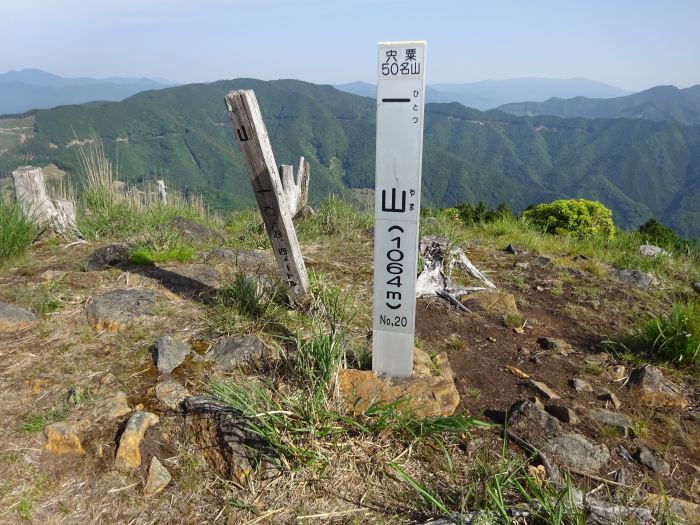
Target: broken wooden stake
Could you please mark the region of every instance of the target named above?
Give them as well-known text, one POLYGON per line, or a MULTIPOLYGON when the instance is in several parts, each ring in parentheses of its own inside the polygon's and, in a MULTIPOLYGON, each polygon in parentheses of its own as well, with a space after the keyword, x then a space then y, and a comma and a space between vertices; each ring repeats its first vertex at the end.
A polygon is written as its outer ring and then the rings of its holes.
MULTIPOLYGON (((267 132, 254 91, 250 90, 230 91, 225 98, 227 108, 242 154, 276 259, 280 277, 285 284, 289 298, 296 302, 308 293, 308 277, 292 220, 292 216, 282 181, 279 175, 267 132)), ((308 174, 306 178, 308 185, 308 174)))
POLYGON ((43 172, 41 168, 29 166, 22 166, 12 172, 16 198, 25 213, 34 223, 43 228, 50 228, 62 237, 68 239, 83 238, 76 225, 76 212, 74 203, 70 200, 62 199, 51 200, 48 196, 44 180, 43 172))
POLYGON ((294 217, 308 205, 308 197, 310 173, 310 166, 303 156, 300 159, 296 179, 294 177, 292 165, 281 165, 280 167, 282 184, 288 204, 290 212, 294 217))

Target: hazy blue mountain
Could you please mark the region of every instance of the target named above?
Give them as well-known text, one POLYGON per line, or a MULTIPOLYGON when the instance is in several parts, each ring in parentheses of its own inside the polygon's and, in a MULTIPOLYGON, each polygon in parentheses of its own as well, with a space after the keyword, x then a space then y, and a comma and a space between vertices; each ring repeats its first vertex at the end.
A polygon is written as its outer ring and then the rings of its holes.
MULTIPOLYGON (((526 100, 543 101, 553 97, 565 98, 579 96, 602 98, 617 97, 630 94, 630 92, 610 85, 582 78, 560 79, 534 78, 535 77, 498 80, 487 80, 470 83, 455 83, 429 84, 426 90, 427 101, 445 103, 458 102, 468 107, 484 110, 495 108, 506 103, 519 102, 526 100)), ((363 82, 353 82, 334 86, 339 90, 358 95, 375 97, 376 85, 363 82)))
POLYGON ((497 109, 516 115, 553 115, 563 117, 607 118, 628 118, 654 120, 675 120, 687 124, 700 124, 700 84, 684 89, 680 89, 673 86, 659 86, 627 96, 607 99, 578 97, 568 99, 552 98, 544 102, 530 102, 506 104, 497 109))
POLYGON ((0 115, 21 113, 34 109, 44 109, 67 104, 77 104, 99 100, 106 101, 119 101, 139 92, 154 89, 159 89, 172 85, 146 78, 135 78, 113 77, 101 79, 85 78, 65 78, 37 69, 25 69, 0 74, 0 115))
POLYGON ((377 88, 375 84, 359 81, 347 83, 333 86, 339 90, 344 92, 349 93, 360 96, 371 97, 373 98, 376 97, 376 92, 377 88))

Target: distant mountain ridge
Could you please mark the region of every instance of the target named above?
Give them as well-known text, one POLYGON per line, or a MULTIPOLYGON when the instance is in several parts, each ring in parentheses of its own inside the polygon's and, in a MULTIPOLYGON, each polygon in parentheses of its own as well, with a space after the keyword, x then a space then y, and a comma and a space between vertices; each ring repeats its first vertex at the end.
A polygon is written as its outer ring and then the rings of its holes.
MULTIPOLYGON (((528 77, 500 80, 487 80, 469 83, 452 83, 430 84, 426 90, 427 101, 444 103, 457 102, 467 107, 483 110, 492 109, 504 104, 526 100, 543 101, 553 97, 567 98, 577 96, 584 96, 602 98, 617 97, 630 94, 630 92, 607 84, 582 78, 558 79, 528 77)), ((352 82, 334 86, 339 90, 362 96, 375 97, 376 85, 363 82, 352 82)))
MULTIPOLYGON (((95 107, 67 106, 35 112, 33 135, 0 157, 0 173, 7 173, 19 165, 53 163, 72 174, 78 171, 75 137, 88 138, 95 132, 103 139, 106 153, 119 165, 119 177, 134 183, 164 177, 172 188, 186 187, 201 194, 212 209, 229 210, 254 203, 254 197, 222 99, 231 89, 252 89, 256 92, 278 164, 296 164, 301 154, 311 163, 311 199, 316 202, 332 193, 350 197, 349 189, 374 187, 375 103, 373 99, 340 92, 332 87, 291 80, 269 81, 241 79, 206 84, 193 84, 140 93, 124 101, 105 103, 95 107)), ((674 121, 565 118, 549 116, 521 117, 495 110, 483 112, 454 103, 426 105, 422 197, 424 207, 439 207, 483 200, 492 207, 505 200, 517 213, 529 205, 561 198, 580 197, 599 200, 613 210, 617 226, 634 228, 653 216, 688 238, 700 239, 700 126, 686 126, 674 121)))
POLYGON ((0 74, 0 115, 22 113, 34 109, 46 109, 65 104, 78 104, 96 101, 119 101, 139 92, 154 89, 160 89, 173 85, 147 78, 135 78, 113 77, 97 79, 83 77, 79 78, 66 78, 38 69, 24 69, 0 74))
POLYGON ((500 106, 499 110, 516 115, 552 115, 567 118, 573 117, 596 118, 623 118, 657 120, 673 120, 690 125, 700 124, 700 85, 696 85, 682 90, 674 86, 659 86, 627 96, 604 99, 579 96, 567 99, 551 98, 543 102, 532 102, 512 103, 500 106))

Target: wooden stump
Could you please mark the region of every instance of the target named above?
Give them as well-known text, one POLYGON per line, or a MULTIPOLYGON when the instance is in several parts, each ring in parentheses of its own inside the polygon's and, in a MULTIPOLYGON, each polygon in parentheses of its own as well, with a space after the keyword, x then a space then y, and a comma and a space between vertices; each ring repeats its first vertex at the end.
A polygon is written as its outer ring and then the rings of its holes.
POLYGON ((36 224, 43 228, 50 228, 62 237, 67 239, 82 238, 75 222, 76 216, 75 204, 71 201, 60 199, 51 201, 48 196, 41 167, 24 166, 18 168, 12 172, 16 197, 25 214, 36 224))

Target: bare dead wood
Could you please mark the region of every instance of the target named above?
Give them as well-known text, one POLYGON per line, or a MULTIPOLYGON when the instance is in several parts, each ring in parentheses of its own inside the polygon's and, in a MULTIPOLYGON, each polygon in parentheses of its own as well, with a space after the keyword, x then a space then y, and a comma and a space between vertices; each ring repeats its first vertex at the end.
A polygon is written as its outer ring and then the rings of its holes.
POLYGON ((416 284, 416 297, 422 296, 437 295, 464 311, 469 311, 459 300, 460 296, 473 292, 488 289, 494 289, 495 285, 482 274, 469 260, 461 249, 455 247, 449 248, 447 239, 439 237, 425 236, 419 242, 420 253, 424 263, 424 269, 418 277, 416 284), (455 267, 468 273, 483 284, 483 286, 471 287, 460 287, 453 282, 451 276, 455 267))
POLYGON ((308 197, 310 173, 310 166, 303 156, 300 159, 295 181, 292 165, 281 165, 280 167, 282 184, 291 215, 295 216, 308 205, 308 197))
POLYGON ((159 179, 156 182, 160 200, 162 204, 167 204, 167 194, 166 192, 167 188, 164 181, 159 179))
POLYGON ((36 224, 42 228, 50 228, 65 239, 83 238, 76 225, 76 212, 74 203, 69 200, 61 199, 51 200, 48 196, 41 167, 24 166, 18 168, 12 172, 16 198, 26 215, 36 224))
POLYGON ((308 293, 308 277, 292 220, 292 216, 281 179, 278 172, 268 135, 254 92, 250 90, 232 91, 224 98, 251 182, 274 252, 280 277, 285 284, 289 298, 296 302, 308 293))

